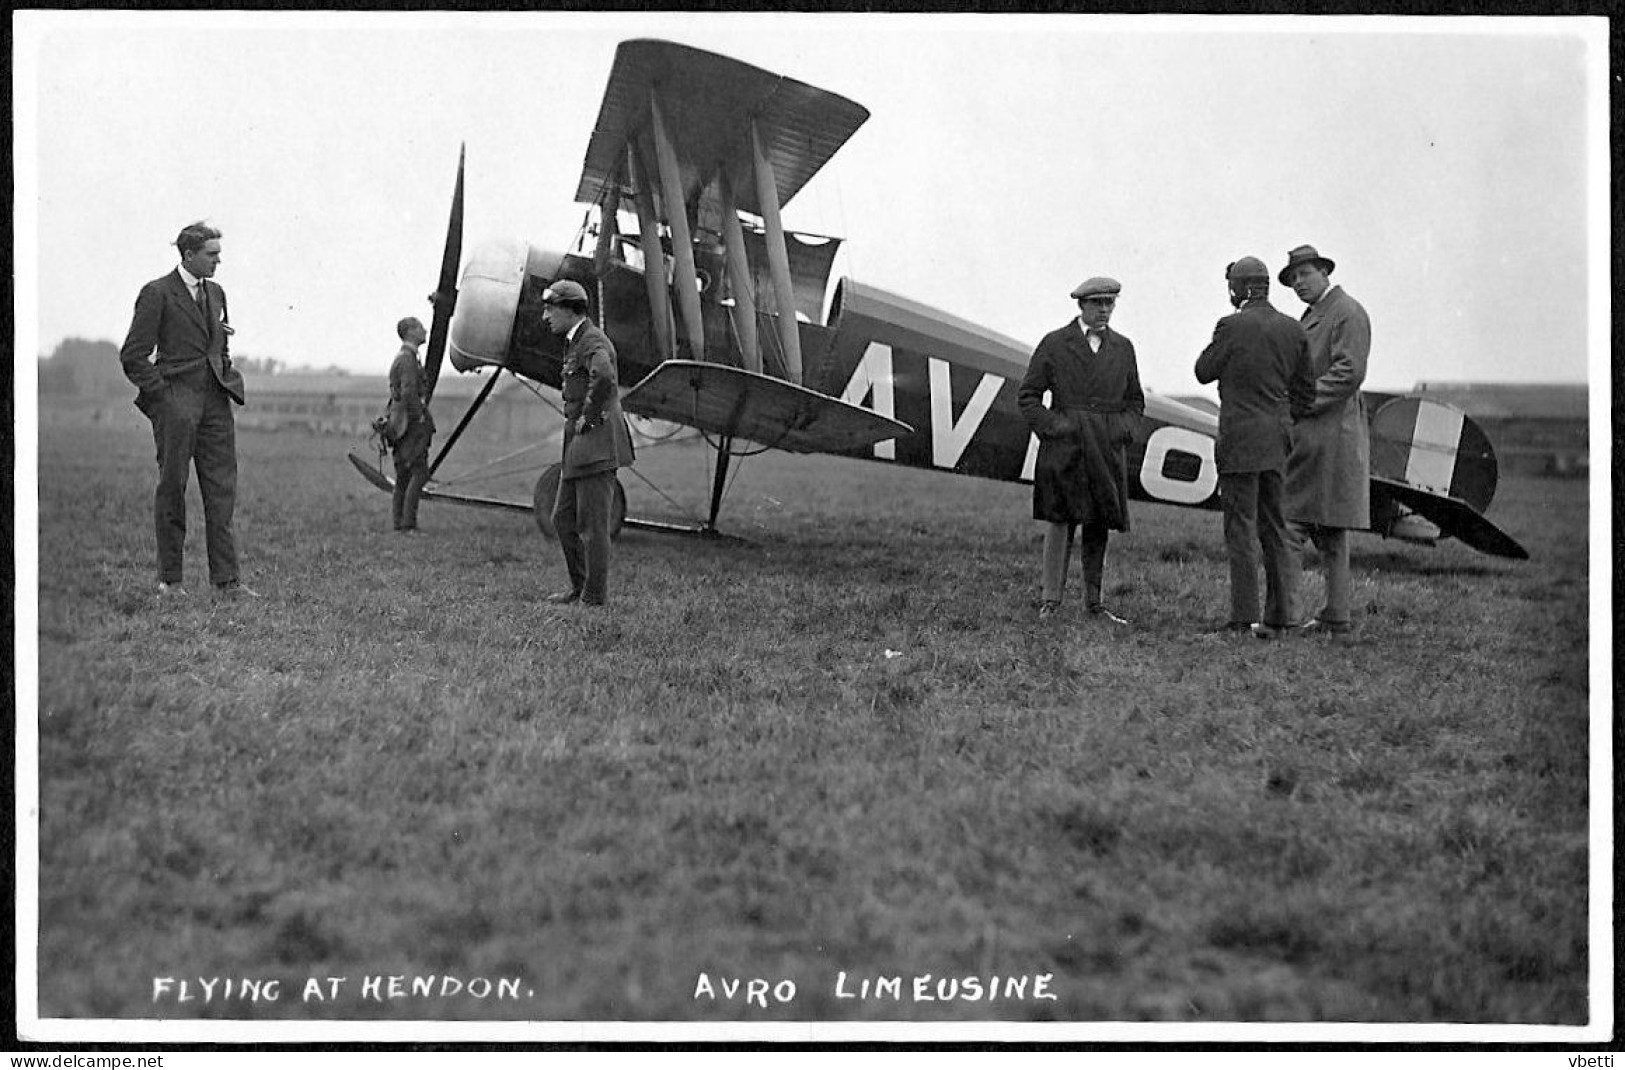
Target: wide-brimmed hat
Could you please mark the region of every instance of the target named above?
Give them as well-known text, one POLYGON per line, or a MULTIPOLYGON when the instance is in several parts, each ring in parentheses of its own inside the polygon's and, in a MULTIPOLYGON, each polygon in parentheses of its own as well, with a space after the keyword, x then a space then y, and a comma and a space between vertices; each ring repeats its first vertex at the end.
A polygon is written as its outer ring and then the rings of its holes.
POLYGON ((1315 263, 1320 265, 1322 271, 1328 275, 1335 269, 1335 262, 1328 258, 1321 256, 1312 245, 1302 245, 1290 251, 1288 262, 1278 275, 1279 282, 1284 285, 1290 285, 1289 276, 1298 265, 1304 263, 1315 263))
POLYGON ((1073 290, 1070 295, 1074 299, 1082 300, 1092 297, 1108 296, 1115 297, 1120 293, 1121 285, 1117 280, 1107 277, 1097 276, 1088 279, 1073 290))

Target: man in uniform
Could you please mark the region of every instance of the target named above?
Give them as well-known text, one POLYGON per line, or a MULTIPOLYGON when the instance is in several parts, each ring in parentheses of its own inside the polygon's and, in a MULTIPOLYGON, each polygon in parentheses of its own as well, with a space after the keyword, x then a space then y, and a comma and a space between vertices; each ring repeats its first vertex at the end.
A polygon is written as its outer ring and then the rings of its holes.
POLYGON ((399 320, 397 332, 402 344, 389 370, 389 419, 393 443, 395 478, 392 506, 393 530, 405 534, 416 534, 419 497, 428 478, 428 455, 435 426, 424 398, 425 383, 417 352, 428 336, 424 326, 415 316, 399 320))
POLYGON ((240 581, 232 526, 237 476, 233 406, 244 403, 243 379, 229 358, 230 327, 225 291, 211 280, 221 260, 221 231, 200 222, 185 226, 174 241, 181 260, 177 269, 144 285, 137 296, 131 327, 119 353, 124 372, 139 391, 135 404, 152 422, 159 474, 154 501, 159 596, 184 597, 183 554, 186 535, 186 488, 194 462, 203 504, 210 581, 221 598, 258 597, 240 581))
POLYGON ((1291 416, 1306 412, 1313 395, 1307 340, 1301 325, 1274 309, 1268 299, 1268 270, 1261 260, 1248 256, 1227 265, 1226 278, 1234 313, 1218 321, 1212 340, 1196 361, 1195 375, 1199 383, 1218 382, 1221 403, 1215 456, 1230 576, 1230 614, 1221 632, 1251 632, 1262 638, 1273 638, 1292 624, 1292 546, 1283 511, 1283 474, 1291 444, 1291 416), (1261 623, 1258 584, 1260 549, 1263 557, 1266 596, 1261 623))
POLYGON ((569 576, 570 589, 548 596, 549 603, 602 605, 606 602, 611 548, 610 532, 617 468, 634 463, 634 453, 630 433, 620 407, 615 349, 605 334, 586 317, 588 302, 585 290, 573 281, 564 280, 551 284, 543 293, 543 315, 552 330, 567 340, 562 369, 565 425, 561 479, 552 517, 569 576))
POLYGON ((1325 575, 1326 597, 1323 607, 1304 627, 1305 634, 1339 634, 1351 631, 1349 530, 1369 527, 1369 428, 1360 388, 1366 376, 1371 334, 1369 318, 1362 306, 1327 278, 1336 265, 1311 246, 1305 244, 1290 251, 1288 262, 1277 277, 1308 306, 1300 320, 1308 338, 1315 392, 1306 414, 1294 424, 1294 439, 1285 477, 1286 515, 1294 531, 1294 573, 1305 537, 1320 551, 1325 575))
POLYGON ((1122 626, 1129 622, 1104 605, 1102 590, 1104 561, 1110 530, 1129 530, 1127 449, 1145 405, 1133 343, 1108 327, 1121 287, 1115 279, 1094 276, 1072 291, 1080 316, 1041 339, 1018 391, 1018 405, 1040 442, 1034 472, 1034 518, 1046 523, 1039 617, 1051 617, 1060 607, 1073 542, 1080 542, 1086 610, 1096 618, 1122 626))

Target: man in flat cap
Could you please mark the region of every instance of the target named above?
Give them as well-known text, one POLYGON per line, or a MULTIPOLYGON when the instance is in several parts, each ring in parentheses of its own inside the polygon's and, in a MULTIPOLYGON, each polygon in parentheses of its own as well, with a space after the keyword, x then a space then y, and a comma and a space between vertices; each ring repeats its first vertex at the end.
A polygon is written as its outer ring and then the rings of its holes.
POLYGON ((1200 383, 1218 382, 1221 405, 1215 457, 1230 577, 1230 613, 1220 632, 1250 632, 1261 638, 1273 638, 1293 623, 1293 585, 1292 540, 1283 511, 1283 477, 1291 442, 1293 416, 1307 413, 1314 391, 1306 336, 1300 324, 1274 309, 1268 298, 1268 270, 1262 261, 1249 255, 1229 264, 1225 272, 1231 305, 1238 311, 1217 321, 1212 340, 1196 361, 1195 376, 1200 383), (1261 618, 1258 587, 1261 549, 1266 593, 1261 618))
POLYGON ((1115 279, 1093 276, 1071 292, 1079 307, 1079 317, 1045 336, 1036 348, 1018 391, 1018 405, 1039 441, 1034 477, 1033 518, 1046 522, 1039 617, 1051 617, 1060 607, 1073 542, 1081 545, 1086 610, 1095 617, 1119 625, 1129 623, 1103 604, 1102 589, 1104 559, 1110 530, 1129 530, 1127 450, 1145 406, 1133 343, 1108 327, 1121 287, 1115 279))
POLYGON ((1328 282, 1336 264, 1307 244, 1289 251, 1288 262, 1277 277, 1308 306, 1300 319, 1308 339, 1315 393, 1305 414, 1295 423, 1293 444, 1285 475, 1286 515, 1294 531, 1294 572, 1305 537, 1315 543, 1324 564, 1326 593, 1324 605, 1304 627, 1305 634, 1339 634, 1352 630, 1348 531, 1369 527, 1369 427, 1360 389, 1366 375, 1372 330, 1366 310, 1340 287, 1328 282))
POLYGON ((588 300, 584 287, 568 279, 550 285, 543 293, 543 316, 552 331, 567 340, 562 369, 562 394, 565 423, 561 479, 551 517, 567 567, 570 589, 548 596, 550 603, 602 606, 607 600, 611 542, 610 533, 617 468, 634 462, 633 444, 620 406, 615 348, 603 331, 587 318, 588 300))

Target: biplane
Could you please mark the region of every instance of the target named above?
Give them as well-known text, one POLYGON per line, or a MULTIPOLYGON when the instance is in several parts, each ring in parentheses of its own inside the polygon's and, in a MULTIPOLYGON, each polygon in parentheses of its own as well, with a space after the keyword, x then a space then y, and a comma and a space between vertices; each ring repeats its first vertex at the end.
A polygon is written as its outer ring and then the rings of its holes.
MULTIPOLYGON (((561 384, 563 344, 543 323, 541 297, 549 283, 572 278, 589 292, 590 312, 616 346, 626 413, 699 433, 716 455, 706 519, 688 524, 625 516, 625 490, 617 490, 614 526, 716 534, 731 459, 764 449, 853 457, 998 480, 1031 482, 1038 446, 1015 402, 1032 346, 846 276, 828 290, 840 238, 786 230, 780 212, 868 118, 867 109, 838 95, 710 52, 668 42, 632 39, 619 45, 574 198, 588 210, 569 252, 553 252, 519 241, 487 244, 470 254, 459 278, 465 161, 460 154, 425 363, 430 394, 447 355, 457 371, 494 370, 431 464, 436 472, 504 373, 556 390, 561 384)), ((1495 454, 1483 431, 1459 410, 1419 397, 1366 393, 1372 436, 1371 531, 1424 544, 1451 536, 1484 553, 1525 559, 1525 549, 1484 516, 1498 482, 1495 454)), ((1145 416, 1130 451, 1131 493, 1141 500, 1217 509, 1216 414, 1148 391, 1145 416)), ((540 472, 531 502, 478 497, 429 483, 424 498, 532 512, 545 533, 558 478, 557 464, 540 472)), ((390 479, 354 452, 350 459, 369 481, 388 490, 390 479)))

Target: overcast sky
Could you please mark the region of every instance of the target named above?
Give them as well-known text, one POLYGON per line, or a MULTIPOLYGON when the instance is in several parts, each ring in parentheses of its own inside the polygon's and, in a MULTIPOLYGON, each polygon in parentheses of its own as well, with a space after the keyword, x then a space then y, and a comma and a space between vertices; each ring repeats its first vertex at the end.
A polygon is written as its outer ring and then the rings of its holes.
MULTIPOLYGON (((1608 359, 1606 26, 1603 20, 874 15, 19 12, 13 25, 19 361, 50 351, 66 336, 122 340, 139 286, 175 266, 171 241, 182 224, 205 217, 225 232, 219 280, 230 295, 236 353, 382 373, 395 350, 395 319, 429 314, 460 142, 468 149, 465 255, 481 239, 521 237, 545 248, 566 249, 585 211, 571 202, 617 42, 653 36, 713 50, 855 99, 872 117, 785 212, 787 226, 846 238, 836 270, 1032 343, 1076 312, 1067 292, 1087 275, 1110 274, 1124 283, 1114 324, 1137 343, 1143 380, 1160 393, 1199 393, 1190 369, 1226 305, 1224 265, 1250 253, 1278 271, 1290 247, 1310 242, 1339 264, 1333 277, 1366 306, 1375 327, 1368 386, 1406 388, 1418 380, 1581 381, 1608 359)), ((1302 305, 1277 285, 1275 305, 1296 317, 1302 305)))

